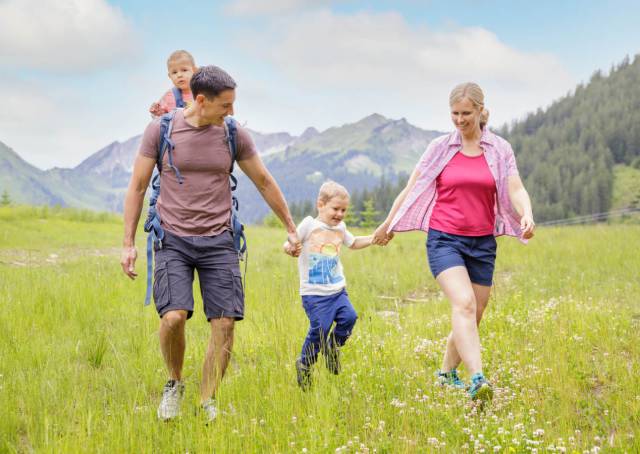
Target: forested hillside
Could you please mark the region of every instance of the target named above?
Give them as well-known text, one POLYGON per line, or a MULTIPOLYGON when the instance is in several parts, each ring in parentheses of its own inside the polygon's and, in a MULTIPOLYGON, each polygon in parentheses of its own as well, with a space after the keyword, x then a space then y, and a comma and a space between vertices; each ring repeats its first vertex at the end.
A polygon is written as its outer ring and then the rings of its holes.
POLYGON ((532 198, 537 219, 541 221, 607 211, 611 207, 613 199, 614 164, 618 164, 640 168, 640 56, 636 56, 632 63, 627 58, 606 75, 597 70, 586 85, 578 85, 574 92, 557 101, 545 110, 540 109, 523 120, 502 128, 498 133, 510 141, 516 153, 519 169, 532 198))

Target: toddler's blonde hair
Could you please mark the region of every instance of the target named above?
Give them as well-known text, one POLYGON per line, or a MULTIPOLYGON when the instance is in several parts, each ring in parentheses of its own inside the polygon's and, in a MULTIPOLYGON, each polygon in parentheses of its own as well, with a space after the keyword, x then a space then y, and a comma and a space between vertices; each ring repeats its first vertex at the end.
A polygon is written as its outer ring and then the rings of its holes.
POLYGON ((177 60, 184 57, 188 59, 191 62, 192 66, 196 67, 195 61, 193 57, 188 51, 184 50, 177 50, 173 52, 172 52, 168 58, 167 61, 167 66, 168 66, 170 62, 177 60))

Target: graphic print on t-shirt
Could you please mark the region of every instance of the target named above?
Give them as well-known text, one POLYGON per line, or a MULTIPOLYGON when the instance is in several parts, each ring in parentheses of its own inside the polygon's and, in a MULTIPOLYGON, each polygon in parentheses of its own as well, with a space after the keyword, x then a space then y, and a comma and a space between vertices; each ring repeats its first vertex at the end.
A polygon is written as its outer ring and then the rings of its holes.
POLYGON ((313 230, 308 238, 309 246, 309 273, 308 278, 309 284, 335 284, 343 280, 343 276, 337 274, 337 270, 340 250, 344 237, 344 233, 339 231, 320 229, 313 230))

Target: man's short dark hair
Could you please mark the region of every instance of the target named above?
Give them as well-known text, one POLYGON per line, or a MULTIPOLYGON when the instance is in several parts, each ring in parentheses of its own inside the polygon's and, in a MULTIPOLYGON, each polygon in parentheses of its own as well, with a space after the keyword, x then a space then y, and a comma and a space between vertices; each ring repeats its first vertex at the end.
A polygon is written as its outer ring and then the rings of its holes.
POLYGON ((202 94, 210 99, 214 98, 220 94, 223 91, 236 88, 236 83, 232 77, 224 70, 214 65, 201 66, 193 75, 190 84, 193 98, 195 99, 198 94, 202 94))

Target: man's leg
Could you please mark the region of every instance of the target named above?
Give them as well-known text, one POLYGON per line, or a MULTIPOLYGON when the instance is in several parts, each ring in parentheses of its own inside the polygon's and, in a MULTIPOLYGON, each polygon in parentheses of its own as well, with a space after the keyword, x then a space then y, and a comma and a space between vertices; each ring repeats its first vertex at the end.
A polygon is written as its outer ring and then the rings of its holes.
POLYGON ((235 319, 227 317, 210 319, 211 333, 210 339, 204 360, 202 376, 201 391, 201 403, 205 402, 216 394, 227 367, 231 354, 233 343, 234 327, 235 319))
POLYGON ((188 312, 185 310, 173 310, 164 314, 160 321, 160 328, 159 333, 161 349, 168 372, 171 380, 180 381, 183 364, 185 349, 185 326, 188 312))
POLYGON ((157 411, 158 418, 165 421, 172 419, 179 416, 181 403, 184 395, 184 385, 181 380, 181 375, 185 349, 185 340, 184 329, 188 314, 187 310, 170 310, 164 314, 161 320, 159 333, 161 350, 171 379, 164 385, 162 398, 157 411))

